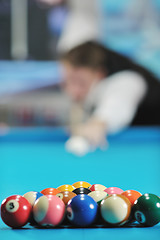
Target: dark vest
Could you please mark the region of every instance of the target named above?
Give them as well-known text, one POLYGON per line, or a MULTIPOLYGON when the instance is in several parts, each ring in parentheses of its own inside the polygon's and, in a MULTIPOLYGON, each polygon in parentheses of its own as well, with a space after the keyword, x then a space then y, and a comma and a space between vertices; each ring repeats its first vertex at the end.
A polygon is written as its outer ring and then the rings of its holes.
POLYGON ((148 89, 147 93, 145 97, 141 103, 139 107, 136 115, 134 119, 133 120, 132 125, 160 125, 160 80, 156 78, 153 74, 144 68, 137 64, 132 61, 126 57, 111 50, 107 49, 107 54, 108 58, 107 65, 108 76, 112 75, 112 74, 125 70, 129 70, 134 71, 142 75, 147 83, 148 89))

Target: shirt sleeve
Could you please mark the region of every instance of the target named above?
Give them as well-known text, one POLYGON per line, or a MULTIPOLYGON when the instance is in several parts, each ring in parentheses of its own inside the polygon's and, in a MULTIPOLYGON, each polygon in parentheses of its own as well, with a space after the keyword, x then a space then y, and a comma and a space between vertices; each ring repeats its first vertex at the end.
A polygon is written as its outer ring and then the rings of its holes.
POLYGON ((103 90, 99 92, 99 97, 97 102, 97 106, 93 114, 97 118, 101 120, 106 122, 107 132, 111 133, 116 132, 129 125, 132 121, 137 111, 139 105, 143 99, 147 91, 147 85, 144 78, 139 74, 135 72, 129 71, 124 71, 112 75, 112 76, 108 77, 106 81, 105 91, 103 86, 103 90))

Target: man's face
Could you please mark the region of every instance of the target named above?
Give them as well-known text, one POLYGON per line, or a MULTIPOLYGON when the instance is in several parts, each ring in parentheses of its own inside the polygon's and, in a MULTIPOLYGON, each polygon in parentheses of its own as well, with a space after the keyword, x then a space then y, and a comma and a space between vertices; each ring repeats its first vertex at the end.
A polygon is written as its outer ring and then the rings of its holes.
POLYGON ((67 63, 65 63, 63 64, 64 68, 64 83, 63 85, 65 90, 70 97, 75 101, 79 102, 85 100, 86 96, 87 96, 92 86, 98 82, 102 77, 99 71, 94 71, 94 70, 87 67, 75 67, 67 63))

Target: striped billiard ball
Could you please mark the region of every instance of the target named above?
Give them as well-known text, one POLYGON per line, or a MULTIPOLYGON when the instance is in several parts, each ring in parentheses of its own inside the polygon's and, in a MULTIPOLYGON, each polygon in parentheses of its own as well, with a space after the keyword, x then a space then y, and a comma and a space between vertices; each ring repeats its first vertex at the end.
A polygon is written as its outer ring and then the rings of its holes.
POLYGON ((100 209, 101 215, 105 222, 113 226, 120 226, 125 224, 128 220, 130 216, 131 212, 131 204, 129 200, 124 196, 119 194, 112 194, 114 195, 110 195, 103 200, 102 201, 100 205, 100 209))
POLYGON ((96 190, 104 191, 107 187, 101 184, 94 184, 90 187, 88 188, 92 191, 98 191, 96 190))
POLYGON ((43 194, 39 192, 33 191, 31 191, 26 193, 22 196, 25 198, 26 198, 31 205, 33 208, 33 206, 35 202, 39 197, 43 196, 43 194))
POLYGON ((32 225, 36 225, 36 223, 33 217, 33 207, 36 201, 39 197, 43 196, 43 194, 39 192, 33 191, 32 191, 25 193, 23 196, 24 198, 28 200, 28 201, 31 205, 32 207, 32 211, 30 216, 29 223, 32 225))
POLYGON ((13 195, 3 200, 2 204, 1 205, 1 217, 5 224, 13 228, 19 228, 27 224, 30 218, 32 207, 28 200, 23 197, 24 196, 17 195, 13 195))
POLYGON ((93 198, 97 203, 99 205, 103 199, 104 199, 109 195, 104 191, 100 191, 96 190, 98 191, 92 191, 87 195, 93 198))
POLYGON ((33 215, 35 220, 39 225, 44 226, 51 226, 53 227, 59 225, 63 220, 65 216, 65 205, 62 200, 58 197, 54 195, 45 195, 41 197, 35 202, 35 203, 33 207, 33 215))

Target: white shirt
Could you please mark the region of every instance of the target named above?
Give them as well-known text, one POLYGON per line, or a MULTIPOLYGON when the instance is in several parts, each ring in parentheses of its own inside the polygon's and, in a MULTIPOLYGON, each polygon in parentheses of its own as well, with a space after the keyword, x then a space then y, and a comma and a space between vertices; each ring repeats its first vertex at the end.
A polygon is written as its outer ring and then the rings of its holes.
POLYGON ((139 74, 135 72, 131 71, 122 71, 112 75, 101 81, 96 85, 92 88, 86 100, 85 104, 85 108, 88 109, 95 105, 95 109, 92 114, 96 118, 106 122, 107 133, 108 132, 110 133, 118 131, 127 126, 131 123, 137 111, 139 105, 143 99, 147 91, 147 85, 143 77, 139 74))

